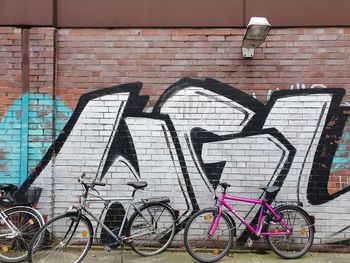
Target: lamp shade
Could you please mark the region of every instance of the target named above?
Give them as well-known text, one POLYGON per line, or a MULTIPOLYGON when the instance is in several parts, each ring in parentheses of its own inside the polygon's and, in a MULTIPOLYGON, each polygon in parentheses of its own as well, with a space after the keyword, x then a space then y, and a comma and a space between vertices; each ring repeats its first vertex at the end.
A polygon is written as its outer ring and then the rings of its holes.
POLYGON ((242 43, 242 47, 247 48, 255 48, 259 46, 264 42, 269 31, 271 27, 266 18, 262 17, 252 17, 247 27, 242 43))

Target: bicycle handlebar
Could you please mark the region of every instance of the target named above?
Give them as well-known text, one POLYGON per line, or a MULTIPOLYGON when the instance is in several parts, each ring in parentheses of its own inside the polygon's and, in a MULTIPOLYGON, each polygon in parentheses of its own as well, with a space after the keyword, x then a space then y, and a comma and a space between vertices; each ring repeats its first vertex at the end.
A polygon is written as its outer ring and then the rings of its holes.
POLYGON ((92 189, 97 185, 98 186, 106 186, 106 183, 98 182, 97 182, 94 180, 85 178, 85 173, 84 173, 78 178, 78 182, 92 189))
POLYGON ((106 186, 106 183, 99 182, 95 182, 92 184, 99 186, 106 186))

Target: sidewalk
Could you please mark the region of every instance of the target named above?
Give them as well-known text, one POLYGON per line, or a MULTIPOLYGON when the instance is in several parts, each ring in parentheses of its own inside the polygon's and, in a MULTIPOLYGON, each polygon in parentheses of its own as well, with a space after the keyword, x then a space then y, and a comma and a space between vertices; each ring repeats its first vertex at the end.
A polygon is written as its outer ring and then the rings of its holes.
MULTIPOLYGON (((247 251, 233 251, 218 262, 223 263, 273 263, 280 262, 289 263, 293 262, 304 263, 346 263, 350 262, 350 255, 347 253, 309 253, 297 260, 285 260, 280 258, 272 252, 262 253, 258 253, 247 251)), ((124 263, 133 263, 137 262, 148 263, 192 263, 196 262, 184 251, 172 251, 163 253, 153 257, 142 257, 131 251, 126 251, 124 254, 124 263)), ((120 250, 109 252, 98 250, 91 250, 83 262, 86 263, 121 263, 121 257, 120 250)))

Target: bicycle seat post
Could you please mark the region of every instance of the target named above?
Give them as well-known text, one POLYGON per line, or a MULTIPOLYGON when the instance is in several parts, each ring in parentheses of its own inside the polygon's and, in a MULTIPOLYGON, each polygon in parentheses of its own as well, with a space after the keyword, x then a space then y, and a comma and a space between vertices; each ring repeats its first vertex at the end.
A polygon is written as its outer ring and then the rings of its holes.
POLYGON ((137 189, 134 189, 132 195, 132 197, 133 199, 137 191, 137 189))

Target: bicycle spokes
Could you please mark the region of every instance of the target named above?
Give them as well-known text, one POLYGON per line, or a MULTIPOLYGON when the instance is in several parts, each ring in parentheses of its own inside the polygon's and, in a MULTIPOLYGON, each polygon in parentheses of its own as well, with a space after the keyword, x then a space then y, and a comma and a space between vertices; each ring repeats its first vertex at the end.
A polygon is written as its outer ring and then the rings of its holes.
POLYGON ((188 252, 196 259, 202 262, 213 262, 220 259, 227 253, 231 246, 233 237, 232 225, 230 220, 227 215, 223 214, 219 219, 216 215, 217 212, 215 208, 210 210, 202 210, 195 214, 190 220, 186 226, 185 233, 185 245, 188 252), (216 231, 212 231, 214 226, 216 231))
MULTIPOLYGON (((287 225, 290 230, 290 233, 284 235, 268 236, 267 239, 268 243, 273 251, 280 256, 284 258, 288 258, 293 259, 300 257, 306 253, 309 249, 312 244, 313 240, 314 232, 311 222, 308 216, 304 211, 297 207, 293 206, 287 206, 279 208, 279 209, 284 221, 287 225)), ((268 228, 269 233, 272 229, 274 233, 278 233, 283 231, 278 226, 274 226, 269 223, 268 228)))
POLYGON ((28 247, 38 229, 42 226, 43 222, 41 216, 35 209, 28 207, 22 207, 18 207, 10 208, 1 213, 0 236, 0 261, 9 262, 18 262, 24 260, 27 256, 28 247))
POLYGON ((161 204, 150 204, 143 207, 131 217, 127 232, 131 241, 130 244, 131 248, 137 253, 143 256, 148 256, 157 254, 163 251, 170 243, 175 233, 175 217, 173 212, 167 205, 161 204))
POLYGON ((30 249, 30 256, 33 262, 79 262, 86 254, 92 243, 92 237, 93 235, 91 226, 88 220, 74 213, 68 213, 55 218, 50 221, 37 233, 36 237, 41 235, 44 236, 43 240, 39 247, 35 250, 30 249))

